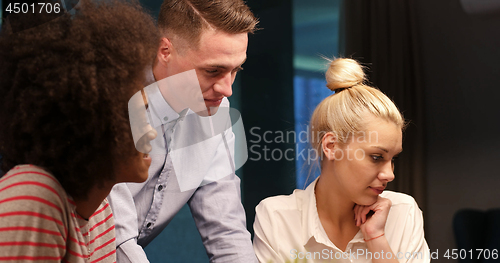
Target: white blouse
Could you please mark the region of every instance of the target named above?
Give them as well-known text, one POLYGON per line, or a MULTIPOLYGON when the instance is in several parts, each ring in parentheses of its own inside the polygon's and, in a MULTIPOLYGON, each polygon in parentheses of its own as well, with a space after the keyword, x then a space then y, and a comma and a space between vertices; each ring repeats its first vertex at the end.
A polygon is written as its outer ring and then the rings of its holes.
MULTIPOLYGON (((348 244, 345 251, 340 250, 329 239, 319 219, 314 191, 317 179, 304 190, 295 190, 291 195, 266 198, 256 208, 256 216, 254 224, 254 249, 258 258, 261 263, 308 262, 345 262, 368 263, 373 259, 391 257, 391 253, 371 253, 368 249, 360 230, 348 244)), ((414 199, 408 195, 385 190, 380 196, 391 200, 392 204, 385 227, 385 235, 394 254, 400 262, 430 262, 429 249, 424 237, 423 220, 422 213, 414 199)))

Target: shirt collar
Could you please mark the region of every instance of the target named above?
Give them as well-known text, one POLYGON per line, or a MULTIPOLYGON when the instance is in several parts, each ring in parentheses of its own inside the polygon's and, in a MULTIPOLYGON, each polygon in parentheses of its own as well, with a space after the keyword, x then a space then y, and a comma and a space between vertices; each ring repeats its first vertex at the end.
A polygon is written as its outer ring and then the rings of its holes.
MULTIPOLYGON (((155 82, 144 88, 146 95, 147 93, 149 107, 148 105, 150 123, 155 128, 163 124, 170 123, 168 122, 176 121, 181 115, 174 111, 170 105, 166 101, 163 97, 156 82, 155 82)), ((183 111, 182 114, 185 115, 187 111, 183 111)))
POLYGON ((333 245, 327 236, 321 224, 317 210, 316 200, 315 193, 315 187, 319 177, 318 177, 306 188, 305 193, 306 198, 302 204, 302 214, 303 218, 302 219, 306 226, 303 229, 303 245, 306 246, 309 241, 313 238, 319 243, 329 246, 333 245))
POLYGON ((146 80, 145 84, 147 85, 144 89, 147 95, 150 112, 149 117, 151 126, 155 127, 155 128, 163 124, 169 123, 175 121, 182 121, 187 114, 194 113, 189 109, 187 108, 182 111, 178 113, 173 109, 163 97, 160 91, 156 80, 152 68, 146 70, 146 80))

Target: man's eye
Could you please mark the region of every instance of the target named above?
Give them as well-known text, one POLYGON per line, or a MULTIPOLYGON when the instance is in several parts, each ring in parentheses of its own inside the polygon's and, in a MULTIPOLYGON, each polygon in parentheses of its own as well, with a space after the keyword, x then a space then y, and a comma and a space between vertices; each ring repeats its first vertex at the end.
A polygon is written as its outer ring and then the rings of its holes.
POLYGON ((208 72, 206 73, 212 74, 217 73, 217 69, 211 69, 213 70, 208 69, 204 71, 208 72))

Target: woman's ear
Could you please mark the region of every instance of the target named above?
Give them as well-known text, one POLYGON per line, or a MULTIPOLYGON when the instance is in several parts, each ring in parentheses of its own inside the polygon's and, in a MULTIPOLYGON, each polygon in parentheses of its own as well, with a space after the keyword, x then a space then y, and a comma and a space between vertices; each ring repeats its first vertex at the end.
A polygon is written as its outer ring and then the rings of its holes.
POLYGON ((322 141, 322 150, 325 157, 327 159, 331 161, 335 160, 335 149, 338 143, 338 140, 336 135, 332 132, 328 132, 323 136, 322 141))
POLYGON ((160 42, 158 49, 157 56, 158 61, 161 65, 166 66, 169 60, 173 50, 173 46, 171 41, 167 38, 165 37, 161 39, 160 42))

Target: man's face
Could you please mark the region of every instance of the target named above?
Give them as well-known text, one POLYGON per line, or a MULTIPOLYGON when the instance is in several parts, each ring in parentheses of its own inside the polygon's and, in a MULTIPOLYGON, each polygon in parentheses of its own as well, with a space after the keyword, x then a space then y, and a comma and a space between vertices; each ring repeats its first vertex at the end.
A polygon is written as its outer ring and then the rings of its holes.
POLYGON ((187 47, 177 47, 174 45, 189 44, 184 41, 178 41, 174 43, 166 61, 166 67, 162 68, 165 71, 160 75, 167 77, 183 72, 194 69, 198 78, 204 102, 207 109, 212 109, 212 114, 214 114, 224 97, 228 97, 232 95, 232 84, 238 71, 242 69, 241 65, 245 62, 248 39, 248 33, 230 34, 225 32, 209 29, 205 29, 202 33, 198 49, 187 47))

